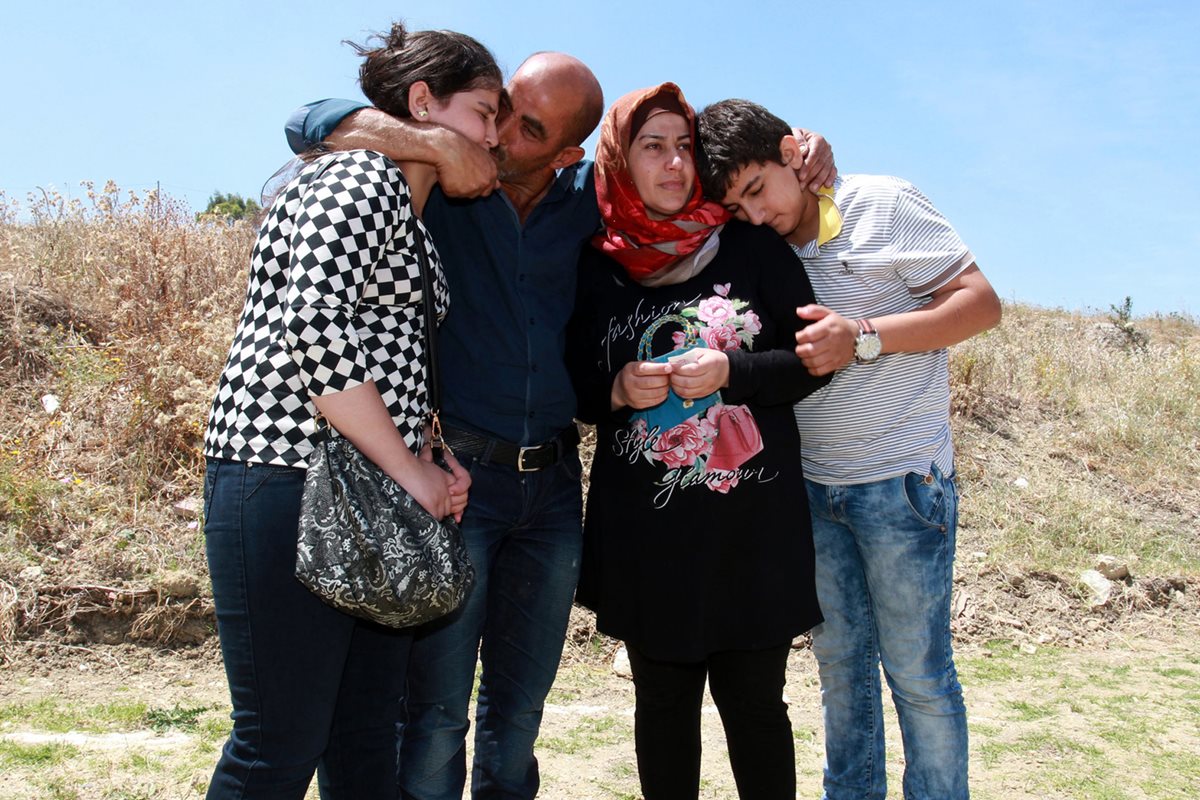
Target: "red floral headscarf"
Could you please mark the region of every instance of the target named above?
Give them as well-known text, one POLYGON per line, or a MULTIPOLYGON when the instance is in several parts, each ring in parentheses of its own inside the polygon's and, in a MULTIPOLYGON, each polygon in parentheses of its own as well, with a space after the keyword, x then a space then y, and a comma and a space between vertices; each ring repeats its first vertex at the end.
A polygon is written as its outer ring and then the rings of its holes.
POLYGON ((616 101, 603 120, 595 162, 595 182, 598 202, 605 230, 592 239, 593 246, 617 260, 634 280, 643 281, 699 249, 716 229, 727 221, 730 215, 721 205, 704 200, 698 176, 690 200, 679 213, 665 220, 650 219, 629 173, 626 157, 629 151, 635 122, 642 123, 651 115, 640 111, 645 106, 682 111, 694 135, 695 113, 676 84, 668 82, 655 87, 630 92, 616 101))

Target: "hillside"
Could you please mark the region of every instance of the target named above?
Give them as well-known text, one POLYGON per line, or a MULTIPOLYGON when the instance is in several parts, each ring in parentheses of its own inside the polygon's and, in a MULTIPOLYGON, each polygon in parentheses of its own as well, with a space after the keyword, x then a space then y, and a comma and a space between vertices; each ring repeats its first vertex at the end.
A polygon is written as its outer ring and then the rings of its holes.
MULTIPOLYGON (((49 193, 25 204, 0 196, 0 643, 0 661, 21 654, 32 641, 71 643, 131 641, 174 646, 200 643, 213 633, 199 516, 201 428, 241 303, 252 230, 244 224, 197 220, 171 199, 122 193, 111 184, 74 201, 49 193)), ((1127 308, 1086 316, 1007 302, 1002 326, 952 350, 952 389, 963 498, 958 566, 957 635, 964 640, 1010 639, 1071 645, 1105 631, 1158 624, 1164 617, 1195 622, 1200 613, 1200 327, 1187 317, 1133 318, 1127 308), (1114 579, 1102 604, 1079 579, 1103 554, 1129 566, 1130 577, 1114 579)), ((597 650, 582 613, 573 632, 576 656, 597 650)))

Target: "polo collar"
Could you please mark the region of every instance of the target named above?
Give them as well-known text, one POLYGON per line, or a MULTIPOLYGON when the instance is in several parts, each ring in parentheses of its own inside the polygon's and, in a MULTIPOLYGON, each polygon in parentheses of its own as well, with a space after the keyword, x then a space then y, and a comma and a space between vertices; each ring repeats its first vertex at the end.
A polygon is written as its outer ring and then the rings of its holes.
POLYGON ((818 248, 830 240, 836 238, 842 232, 842 216, 834 200, 834 187, 821 187, 818 192, 818 203, 819 225, 816 243, 818 248))

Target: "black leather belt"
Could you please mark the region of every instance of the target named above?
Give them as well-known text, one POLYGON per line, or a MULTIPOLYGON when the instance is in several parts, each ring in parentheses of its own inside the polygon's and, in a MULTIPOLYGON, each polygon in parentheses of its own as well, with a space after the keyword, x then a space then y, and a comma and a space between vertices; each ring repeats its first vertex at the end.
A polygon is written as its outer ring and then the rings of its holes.
POLYGON ((494 463, 515 468, 521 472, 537 471, 552 466, 574 450, 581 441, 576 425, 571 425, 553 439, 537 445, 523 447, 509 442, 458 429, 445 427, 443 431, 443 437, 451 452, 466 455, 477 459, 484 463, 494 463))

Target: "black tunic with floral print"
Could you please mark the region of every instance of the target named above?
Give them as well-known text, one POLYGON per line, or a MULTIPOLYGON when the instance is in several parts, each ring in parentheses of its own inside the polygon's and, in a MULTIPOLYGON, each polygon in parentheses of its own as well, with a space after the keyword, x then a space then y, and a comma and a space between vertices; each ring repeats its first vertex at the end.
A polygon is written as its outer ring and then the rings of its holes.
POLYGON ((806 273, 785 242, 770 230, 731 221, 721 232, 718 254, 699 274, 678 285, 646 287, 630 281, 617 263, 590 248, 582 257, 576 311, 569 342, 569 358, 579 397, 580 419, 597 425, 597 447, 590 477, 579 601, 596 611, 600 631, 629 642, 651 658, 695 662, 714 652, 764 648, 782 644, 821 621, 814 588, 811 527, 792 404, 829 381, 811 376, 794 353, 794 334, 802 325, 795 308, 815 301, 806 273), (729 353, 729 384, 718 395, 688 403, 669 398, 662 407, 641 411, 610 409, 611 381, 627 362, 686 349, 692 342, 729 353))

